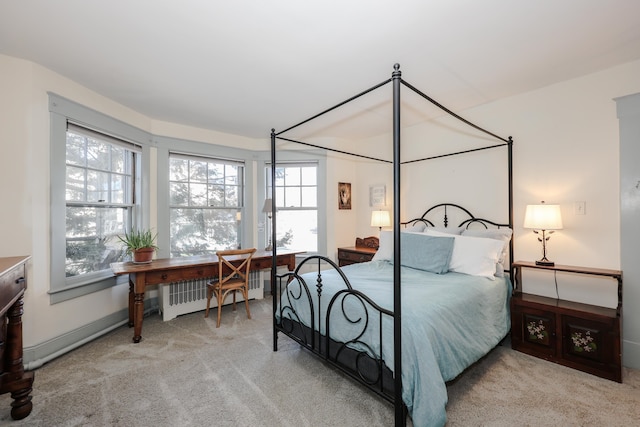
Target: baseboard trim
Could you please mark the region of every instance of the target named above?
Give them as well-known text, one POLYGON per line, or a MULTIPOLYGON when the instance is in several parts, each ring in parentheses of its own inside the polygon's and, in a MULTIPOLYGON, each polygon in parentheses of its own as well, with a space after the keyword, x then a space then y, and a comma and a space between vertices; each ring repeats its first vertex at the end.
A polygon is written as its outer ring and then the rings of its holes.
MULTIPOLYGON (((23 348, 23 362, 25 370, 33 370, 38 368, 50 361, 75 349, 115 329, 128 323, 128 309, 123 309, 93 322, 34 346, 23 348)), ((159 302, 157 296, 144 300, 144 309, 145 315, 159 311, 159 302)))
POLYGON ((626 367, 636 369, 640 369, 640 343, 626 340, 623 340, 622 344, 623 350, 623 359, 622 364, 626 367))

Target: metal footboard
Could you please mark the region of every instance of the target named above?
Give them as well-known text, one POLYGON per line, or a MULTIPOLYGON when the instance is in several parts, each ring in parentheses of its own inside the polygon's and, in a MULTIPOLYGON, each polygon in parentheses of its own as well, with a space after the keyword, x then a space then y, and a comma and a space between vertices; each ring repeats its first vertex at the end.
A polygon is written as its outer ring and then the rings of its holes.
POLYGON ((303 347, 364 385, 390 402, 394 401, 394 385, 393 372, 384 364, 383 352, 385 345, 393 346, 393 336, 383 337, 383 322, 393 322, 394 313, 381 307, 366 295, 358 290, 353 288, 344 272, 331 260, 322 256, 311 256, 300 262, 295 271, 276 276, 277 306, 274 310, 276 335, 282 333, 297 342, 303 347), (326 293, 322 277, 330 270, 335 270, 344 282, 344 286, 333 294, 326 293), (340 326, 340 341, 333 338, 338 334, 331 332, 340 326), (375 337, 365 333, 370 329, 378 332, 375 337), (301 271, 307 272, 303 277, 301 271))

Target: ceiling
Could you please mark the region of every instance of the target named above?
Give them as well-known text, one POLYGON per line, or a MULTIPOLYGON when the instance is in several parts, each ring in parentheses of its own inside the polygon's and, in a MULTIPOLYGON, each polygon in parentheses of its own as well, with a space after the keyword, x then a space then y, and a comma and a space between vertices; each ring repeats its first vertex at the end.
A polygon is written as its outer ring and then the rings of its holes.
MULTIPOLYGON (((536 1, 492 0, 232 0, 183 0, 179 1, 131 0, 90 1, 80 0, 0 0, 0 53, 37 63, 152 119, 256 138, 267 138, 272 127, 280 131, 391 77, 394 63, 400 63, 403 79, 456 112, 461 110, 639 59, 640 55, 640 2, 636 0, 540 0, 536 1)), ((359 138, 378 131, 377 111, 389 102, 375 97, 366 108, 373 113, 368 125, 347 129, 348 137, 359 138)), ((414 114, 412 121, 429 119, 425 114, 414 114)), ((323 129, 330 135, 339 126, 323 129)), ((343 113, 341 122, 356 111, 343 113)))

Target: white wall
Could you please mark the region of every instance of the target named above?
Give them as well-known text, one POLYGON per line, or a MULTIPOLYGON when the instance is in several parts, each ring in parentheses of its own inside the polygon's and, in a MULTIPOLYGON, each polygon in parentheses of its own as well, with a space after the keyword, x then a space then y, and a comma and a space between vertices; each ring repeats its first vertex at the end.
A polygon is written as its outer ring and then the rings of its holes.
MULTIPOLYGON (((620 267, 618 125, 613 98, 640 91, 640 61, 482 106, 462 113, 464 117, 500 135, 514 135, 515 251, 517 259, 533 260, 540 257, 540 245, 531 233, 521 227, 525 205, 543 200, 561 204, 566 228, 555 234, 549 242, 549 257, 558 263, 616 269, 620 267), (574 201, 585 201, 587 214, 579 217, 572 213, 574 201)), ((38 345, 126 307, 127 289, 122 286, 51 306, 49 300, 49 121, 47 90, 51 91, 157 135, 173 136, 225 145, 237 145, 268 149, 268 135, 260 141, 172 124, 154 121, 41 67, 25 61, 0 55, 1 83, 0 113, 3 123, 0 127, 0 180, 3 207, 0 211, 0 256, 31 254, 33 258, 29 273, 29 287, 25 298, 24 347, 38 345)), ((378 234, 369 224, 371 209, 368 204, 369 185, 387 184, 387 202, 391 204, 391 167, 335 157, 328 161, 328 254, 335 254, 335 247, 354 244, 354 238, 378 234), (337 210, 336 187, 340 181, 352 182, 352 211, 337 210)), ((409 217, 421 214, 425 207, 423 200, 440 196, 433 190, 434 178, 429 175, 436 166, 418 170, 420 178, 402 178, 409 195, 403 201, 403 212, 409 217)), ((447 143, 444 133, 430 127, 405 129, 403 144, 408 144, 412 137, 437 135, 436 143, 447 143)), ((442 168, 456 176, 456 171, 484 169, 486 163, 477 156, 463 164, 444 162, 442 168)), ((463 183, 455 179, 436 181, 443 196, 463 183)), ((625 324, 625 331, 640 330, 640 325, 625 324)), ((372 142, 372 150, 383 138, 372 142)), ((626 282, 625 287, 640 285, 626 282)))
MULTIPOLYGON (((24 299, 23 333, 25 349, 44 345, 49 341, 70 333, 127 308, 128 302, 128 287, 124 285, 53 305, 49 301, 49 216, 49 143, 49 129, 48 92, 55 93, 151 133, 218 144, 268 148, 268 144, 241 137, 151 120, 40 66, 20 59, 0 55, 0 68, 2 75, 0 82, 0 115, 2 122, 0 129, 0 145, 2 149, 0 159, 0 182, 2 206, 0 210, 0 256, 33 255, 28 271, 28 288, 24 299)), ((155 195, 152 195, 151 226, 156 225, 155 195)), ((150 189, 157 189, 155 167, 152 167, 150 189)), ((155 158, 155 149, 150 154, 155 158)))
MULTIPOLYGON (((514 240, 515 259, 533 260, 541 258, 541 245, 532 232, 522 227, 525 206, 543 200, 561 205, 565 229, 554 233, 548 244, 548 257, 559 264, 615 269, 620 269, 620 202, 619 135, 614 98, 640 91, 640 60, 628 64, 481 106, 461 113, 463 117, 503 137, 512 135, 514 139, 514 240), (576 215, 573 208, 576 201, 586 201, 586 215, 576 215)), ((480 217, 491 211, 496 204, 505 204, 497 192, 507 188, 499 184, 503 169, 484 159, 484 153, 431 161, 410 167, 403 175, 403 220, 420 214, 430 205, 448 200, 469 206, 480 217)), ((444 118, 436 122, 402 130, 402 147, 408 158, 419 158, 426 153, 434 154, 425 142, 431 141, 438 146, 461 147, 470 139, 465 133, 451 131, 455 120, 444 118)), ((601 295, 597 286, 584 282, 584 288, 566 288, 564 294, 588 303, 615 305, 615 282, 603 284, 605 295, 601 295)), ((359 171, 361 179, 372 184, 379 180, 377 172, 363 163, 359 171)), ((535 283, 529 291, 551 294, 556 292, 552 280, 535 283)), ((640 325, 624 321, 624 338, 640 335, 640 325)), ((357 235, 366 234, 369 230, 365 224, 358 222, 357 235)), ((640 287, 640 283, 624 283, 625 289, 640 287)), ((640 366, 640 361, 625 360, 626 365, 640 366)), ((627 340, 624 345, 640 346, 638 342, 627 340)))

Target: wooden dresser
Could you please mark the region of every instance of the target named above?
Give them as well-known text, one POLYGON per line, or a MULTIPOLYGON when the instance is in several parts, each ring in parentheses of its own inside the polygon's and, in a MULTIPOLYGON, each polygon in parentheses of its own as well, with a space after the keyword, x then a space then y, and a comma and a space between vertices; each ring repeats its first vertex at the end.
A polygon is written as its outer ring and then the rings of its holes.
POLYGON ((31 413, 32 407, 31 395, 34 378, 34 372, 24 372, 22 330, 23 296, 27 286, 26 275, 26 264, 30 257, 26 256, 0 258, 0 387, 0 394, 11 393, 12 401, 11 417, 16 420, 25 418, 31 413))

